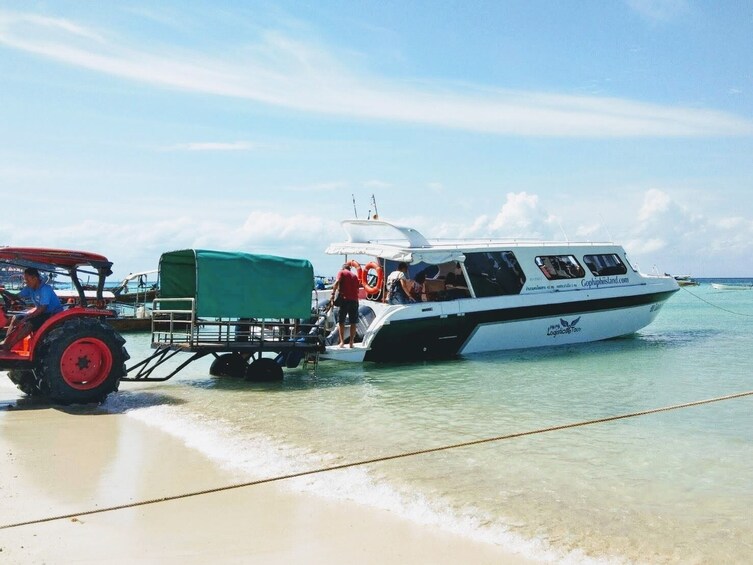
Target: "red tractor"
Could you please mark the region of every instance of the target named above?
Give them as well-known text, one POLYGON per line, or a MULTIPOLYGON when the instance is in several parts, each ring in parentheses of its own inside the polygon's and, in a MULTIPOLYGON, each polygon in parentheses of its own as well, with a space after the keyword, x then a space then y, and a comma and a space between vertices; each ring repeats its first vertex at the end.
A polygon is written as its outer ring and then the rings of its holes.
MULTIPOLYGON (((106 277, 111 274, 112 263, 103 256, 86 252, 50 249, 0 247, 0 274, 17 273, 24 268, 33 267, 57 280, 58 276, 68 277, 79 298, 76 304, 50 317, 39 328, 7 350, 0 349, 0 370, 8 371, 9 378, 27 395, 46 397, 54 403, 67 404, 102 402, 108 394, 117 390, 121 379, 127 374, 125 364, 129 356, 124 346, 125 340, 105 320, 114 314, 105 308, 102 297, 106 277), (79 274, 95 275, 97 279, 95 299, 88 299, 79 274)), ((2 289, 3 303, 0 309, 0 338, 4 337, 16 306, 8 292, 2 289)))

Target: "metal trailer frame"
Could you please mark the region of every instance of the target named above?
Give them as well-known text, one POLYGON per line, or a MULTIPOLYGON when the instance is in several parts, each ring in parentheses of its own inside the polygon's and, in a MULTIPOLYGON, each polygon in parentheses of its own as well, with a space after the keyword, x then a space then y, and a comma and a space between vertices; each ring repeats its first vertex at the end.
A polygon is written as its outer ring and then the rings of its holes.
POLYGON ((314 323, 290 319, 215 318, 196 316, 196 298, 158 298, 153 301, 151 343, 155 353, 127 369, 127 374, 132 376, 123 377, 120 381, 139 382, 162 382, 170 379, 191 363, 208 355, 218 358, 221 354, 234 353, 240 354, 247 360, 259 360, 264 353, 277 353, 280 366, 284 363, 289 367, 288 360, 313 361, 315 372, 318 367, 319 354, 324 350, 324 316, 320 316, 314 323), (192 356, 164 377, 152 376, 153 372, 179 353, 192 353, 192 356), (170 307, 177 303, 184 305, 190 302, 190 309, 177 309, 170 307))

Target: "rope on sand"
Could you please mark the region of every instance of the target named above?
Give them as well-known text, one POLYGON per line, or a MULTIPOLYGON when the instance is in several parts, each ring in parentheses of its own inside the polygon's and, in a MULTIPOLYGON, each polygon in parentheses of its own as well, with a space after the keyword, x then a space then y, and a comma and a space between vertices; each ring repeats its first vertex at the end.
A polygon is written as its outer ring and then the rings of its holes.
POLYGON ((513 433, 430 448, 383 456, 293 473, 202 490, 105 507, 73 513, 52 516, 25 521, 0 525, 0 530, 66 519, 77 519, 83 516, 115 511, 221 492, 328 472, 415 456, 506 440, 620 420, 641 416, 746 397, 753 396, 753 390, 718 397, 618 415, 546 427, 528 431, 513 433))

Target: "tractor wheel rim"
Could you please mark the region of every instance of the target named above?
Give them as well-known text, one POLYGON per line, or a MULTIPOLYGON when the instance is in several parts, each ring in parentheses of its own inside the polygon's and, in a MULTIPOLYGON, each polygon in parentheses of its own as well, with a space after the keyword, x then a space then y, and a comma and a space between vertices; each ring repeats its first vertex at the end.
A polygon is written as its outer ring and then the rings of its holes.
POLYGON ((107 378, 110 373, 113 363, 112 353, 107 345, 101 340, 94 338, 83 338, 75 341, 66 348, 60 360, 60 368, 63 379, 68 386, 78 390, 91 390, 102 384, 107 378))

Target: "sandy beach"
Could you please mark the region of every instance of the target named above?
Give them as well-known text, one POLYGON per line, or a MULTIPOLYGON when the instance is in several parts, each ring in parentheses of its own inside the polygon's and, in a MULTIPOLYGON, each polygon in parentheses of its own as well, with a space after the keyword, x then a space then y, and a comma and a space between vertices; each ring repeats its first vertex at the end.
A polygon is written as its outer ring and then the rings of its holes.
POLYGON ((0 391, 0 528, 0 563, 121 563, 137 561, 144 563, 442 563, 524 563, 528 562, 491 544, 477 542, 408 521, 385 511, 290 491, 281 484, 260 485, 141 506, 14 527, 8 525, 198 491, 243 482, 243 478, 221 468, 174 437, 123 414, 111 414, 92 407, 63 408, 19 402, 5 382, 0 391))

